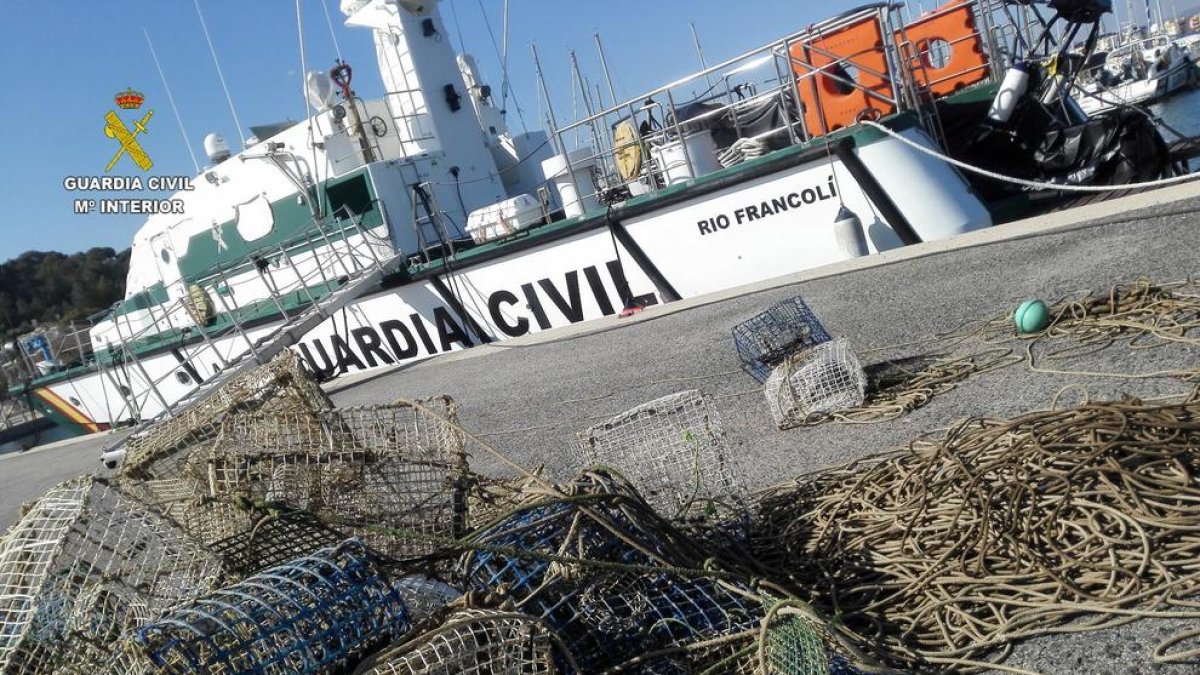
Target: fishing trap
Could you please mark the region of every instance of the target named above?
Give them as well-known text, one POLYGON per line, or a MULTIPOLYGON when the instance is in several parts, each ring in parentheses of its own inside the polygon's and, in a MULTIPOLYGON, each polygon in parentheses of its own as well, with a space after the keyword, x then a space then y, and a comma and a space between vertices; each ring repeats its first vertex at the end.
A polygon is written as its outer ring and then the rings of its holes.
POLYGON ((830 336, 813 312, 799 295, 771 305, 767 310, 736 326, 732 331, 734 346, 744 370, 761 383, 765 382, 774 368, 791 355, 831 340, 830 336))
POLYGON ((48 673, 63 668, 88 669, 106 654, 97 645, 112 645, 114 637, 174 605, 218 586, 223 571, 219 560, 166 518, 156 514, 103 479, 84 477, 63 482, 44 495, 0 541, 0 673, 48 673))
POLYGON ((333 407, 331 401, 293 353, 286 350, 270 362, 239 375, 225 384, 209 398, 130 437, 125 444, 125 456, 119 475, 146 480, 166 480, 178 478, 184 461, 193 448, 213 441, 224 420, 232 416, 253 412, 302 414, 333 407))
MULTIPOLYGON (((374 549, 398 559, 428 554, 464 532, 466 519, 467 458, 463 434, 458 428, 456 406, 450 398, 444 397, 421 403, 403 402, 387 405, 306 412, 282 412, 231 417, 222 424, 219 439, 190 464, 191 477, 201 488, 203 498, 197 505, 194 527, 225 528, 245 532, 249 523, 243 514, 281 509, 309 512, 333 529, 360 538, 374 549), (222 518, 202 519, 213 503, 223 504, 222 518)), ((290 539, 285 526, 278 542, 263 538, 261 546, 288 546, 290 539)), ((229 533, 221 530, 203 538, 220 539, 229 533)))
POLYGON ((467 609, 452 614, 436 628, 381 651, 358 668, 356 675, 551 675, 560 672, 555 666, 552 650, 556 639, 542 621, 519 613, 484 609, 467 609))
POLYGON ((623 475, 646 501, 663 517, 673 519, 697 514, 740 513, 746 511, 746 490, 733 464, 718 414, 709 400, 696 390, 688 390, 650 401, 587 429, 579 435, 577 447, 586 466, 607 466, 623 475))
POLYGON ((867 380, 862 365, 845 339, 837 338, 791 355, 772 370, 764 385, 764 392, 772 418, 780 429, 788 429, 840 411, 862 405, 865 399, 867 380))
POLYGON ((336 673, 406 633, 410 627, 408 612, 398 589, 391 584, 360 541, 350 539, 333 548, 324 549, 179 606, 125 638, 122 650, 125 667, 132 665, 144 672, 183 675, 196 672, 307 675, 336 673))
POLYGON ((457 571, 467 590, 485 593, 501 591, 515 609, 544 621, 563 641, 580 673, 596 672, 662 648, 679 647, 748 628, 760 622, 764 612, 760 603, 742 596, 700 570, 709 554, 698 544, 679 532, 653 510, 629 484, 607 473, 586 472, 556 496, 550 494, 530 502, 504 519, 472 536, 457 571))

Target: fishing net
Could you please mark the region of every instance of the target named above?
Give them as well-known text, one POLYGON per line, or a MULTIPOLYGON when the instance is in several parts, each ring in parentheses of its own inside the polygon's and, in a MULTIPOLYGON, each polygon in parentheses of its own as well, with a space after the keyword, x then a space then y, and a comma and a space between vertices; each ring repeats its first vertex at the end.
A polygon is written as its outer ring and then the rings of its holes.
POLYGON ((241 415, 225 420, 217 443, 193 460, 188 470, 204 492, 205 500, 197 503, 189 527, 212 529, 203 539, 224 539, 228 530, 245 531, 255 510, 282 508, 309 512, 335 529, 360 538, 377 551, 399 558, 429 554, 438 548, 437 538, 453 539, 465 530, 467 457, 463 438, 455 426, 456 406, 447 396, 433 401, 312 412, 241 415), (212 511, 212 503, 224 504, 223 511, 212 511))
POLYGON ((552 675, 559 672, 555 667, 552 652, 554 640, 546 626, 538 620, 520 613, 481 609, 468 609, 451 614, 440 626, 387 649, 372 657, 355 671, 357 675, 552 675))
POLYGON ((411 623, 415 626, 440 613, 444 613, 448 605, 462 597, 462 593, 457 589, 438 579, 419 574, 409 574, 396 580, 393 585, 399 593, 408 611, 411 623))
POLYGON ((361 542, 350 540, 288 563, 174 608, 160 619, 138 629, 124 641, 125 663, 148 673, 232 673, 297 674, 338 673, 373 650, 402 636, 411 626, 402 597, 371 560, 361 542))
POLYGON ((738 325, 733 330, 733 342, 743 368, 747 372, 761 383, 765 382, 773 369, 790 355, 830 340, 830 336, 800 295, 774 304, 765 311, 738 325))
POLYGON ((772 370, 764 385, 764 391, 772 417, 780 430, 802 425, 815 418, 827 416, 863 403, 866 389, 866 378, 860 362, 844 339, 838 338, 792 354, 772 370))
POLYGON ((759 603, 739 595, 701 570, 695 578, 681 573, 679 566, 701 565, 707 554, 657 515, 628 484, 607 474, 587 472, 565 489, 562 497, 530 495, 532 503, 487 529, 472 536, 458 570, 467 588, 481 593, 500 592, 520 611, 545 621, 568 645, 571 658, 582 672, 595 672, 658 649, 687 644, 752 627, 764 616, 759 603))
POLYGON ((175 479, 179 476, 182 463, 192 448, 212 442, 225 418, 248 412, 300 414, 333 407, 330 400, 292 352, 285 350, 272 361, 233 378, 207 399, 132 436, 125 443, 125 457, 119 475, 147 480, 175 479))
POLYGON ((0 673, 47 673, 56 668, 89 667, 100 657, 96 646, 111 644, 109 639, 173 604, 215 588, 221 576, 221 562, 167 519, 160 516, 100 478, 84 477, 64 482, 44 495, 0 541, 0 673))
MULTIPOLYGON (((756 558, 788 570, 795 585, 808 591, 819 608, 839 612, 844 624, 903 664, 936 663, 967 669, 981 664, 974 661, 1019 639, 1060 630, 1065 623, 1085 616, 1088 630, 1117 625, 1171 606, 1186 608, 1200 587, 1195 555, 1200 546, 1200 402, 1153 406, 1129 400, 1030 414, 1010 420, 974 420, 957 425, 940 438, 921 438, 904 451, 815 474, 762 495, 756 558)), ((1178 609, 1169 616, 1198 619, 1200 610, 1178 609)), ((1179 660, 1164 647, 1159 647, 1158 660, 1179 660)))
POLYGON ((695 514, 706 515, 744 513, 746 509, 746 490, 731 462, 727 441, 715 409, 699 391, 692 390, 669 395, 644 404, 590 428, 579 435, 579 448, 585 465, 611 467, 629 480, 641 496, 666 518, 673 519, 695 514))
POLYGON ((789 426, 811 426, 831 421, 854 424, 883 422, 898 418, 929 403, 936 397, 952 390, 970 377, 1006 367, 1021 362, 1022 358, 1014 354, 1012 349, 998 348, 962 355, 929 355, 883 362, 866 368, 867 387, 862 405, 851 406, 826 414, 815 414, 802 419, 788 419, 789 426))

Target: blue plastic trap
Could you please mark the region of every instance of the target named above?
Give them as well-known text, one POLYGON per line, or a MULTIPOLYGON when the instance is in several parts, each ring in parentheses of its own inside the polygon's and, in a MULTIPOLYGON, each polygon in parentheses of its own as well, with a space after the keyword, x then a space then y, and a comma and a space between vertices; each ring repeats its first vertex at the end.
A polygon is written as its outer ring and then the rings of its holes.
POLYGON ((773 368, 791 355, 830 340, 830 336, 812 311, 799 295, 780 302, 752 318, 736 326, 732 332, 734 345, 744 370, 760 382, 765 382, 773 368))
POLYGON ((735 594, 709 577, 692 578, 663 569, 664 563, 686 567, 701 566, 703 556, 676 539, 672 529, 626 484, 598 479, 592 474, 576 482, 578 500, 549 503, 519 511, 473 537, 478 549, 464 556, 459 569, 469 589, 487 593, 501 587, 522 611, 544 620, 564 641, 582 672, 597 672, 649 652, 742 630, 761 622, 763 610, 759 604, 735 594), (603 564, 616 563, 644 568, 625 571, 603 564), (550 556, 565 556, 582 562, 550 560, 550 556))
POLYGON ((170 673, 218 672, 222 673, 303 674, 334 672, 402 636, 410 627, 408 612, 397 588, 390 584, 370 560, 363 544, 353 539, 266 571, 177 608, 133 634, 131 645, 149 672, 170 673))

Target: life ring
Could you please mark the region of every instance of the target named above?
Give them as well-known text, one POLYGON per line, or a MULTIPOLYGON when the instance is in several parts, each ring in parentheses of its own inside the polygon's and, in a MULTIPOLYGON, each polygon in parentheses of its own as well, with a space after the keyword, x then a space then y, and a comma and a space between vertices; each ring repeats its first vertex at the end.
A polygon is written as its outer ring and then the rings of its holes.
POLYGON ((627 183, 635 180, 641 175, 643 164, 643 156, 640 136, 632 122, 626 120, 617 124, 614 129, 614 156, 616 167, 621 178, 627 183))

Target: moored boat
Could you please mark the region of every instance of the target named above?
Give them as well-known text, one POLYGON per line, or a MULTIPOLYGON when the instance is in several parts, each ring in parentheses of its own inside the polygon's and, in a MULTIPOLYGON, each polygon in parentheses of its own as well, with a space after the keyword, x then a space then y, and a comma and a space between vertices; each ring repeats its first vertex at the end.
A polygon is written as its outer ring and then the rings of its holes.
POLYGON ((1149 103, 1171 96, 1195 82, 1197 66, 1188 51, 1166 35, 1158 35, 1125 44, 1109 52, 1102 66, 1095 70, 1090 80, 1079 87, 1078 102, 1085 112, 1093 114, 1119 107, 1149 103))
MULTIPOLYGON (((85 358, 30 378, 19 389, 32 392, 57 419, 91 429, 156 420, 210 393, 226 377, 290 348, 316 373, 328 378, 412 362, 430 356, 726 289, 897 247, 956 236, 998 222, 997 195, 951 163, 965 151, 954 138, 973 133, 995 159, 1024 165, 1022 177, 1058 186, 1072 181, 1131 182, 1162 176, 1166 163, 1124 161, 1120 152, 1094 152, 1095 163, 1025 161, 1030 130, 1051 135, 1090 123, 1064 96, 1063 74, 1040 66, 1019 93, 1005 87, 1017 63, 1043 63, 1065 47, 1026 34, 1019 55, 1008 39, 1036 23, 1000 24, 1014 9, 1001 2, 955 0, 907 23, 889 4, 869 5, 809 26, 635 98, 591 104, 582 120, 552 124, 546 132, 513 133, 473 61, 450 47, 437 1, 344 0, 346 23, 368 30, 376 45, 385 98, 364 101, 353 94, 354 71, 344 62, 306 77, 313 115, 304 122, 254 127, 256 141, 235 152, 219 137, 205 139, 211 164, 172 199, 183 207, 152 214, 135 237, 125 300, 89 329, 85 358)), ((1040 6, 1019 2, 1018 12, 1048 11, 1069 27, 1096 23, 1105 3, 1057 0, 1040 6)))

